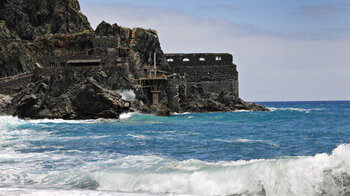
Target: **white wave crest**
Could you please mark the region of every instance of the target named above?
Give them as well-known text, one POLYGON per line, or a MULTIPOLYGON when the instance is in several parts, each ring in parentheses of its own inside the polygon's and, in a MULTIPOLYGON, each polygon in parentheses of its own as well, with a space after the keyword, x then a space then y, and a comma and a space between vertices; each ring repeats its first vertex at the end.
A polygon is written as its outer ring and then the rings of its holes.
POLYGON ((237 111, 232 111, 235 112, 253 112, 250 110, 235 110, 237 111))
POLYGON ((117 90, 116 92, 121 95, 123 100, 127 101, 134 102, 136 98, 136 95, 133 90, 117 90))
POLYGON ((149 139, 149 137, 144 135, 139 135, 127 134, 127 136, 132 137, 138 140, 142 140, 149 139))
POLYGON ((279 144, 276 144, 269 141, 261 140, 254 140, 246 139, 242 138, 242 139, 231 140, 223 139, 214 139, 214 141, 229 143, 259 143, 266 144, 274 146, 277 146, 278 148, 279 144))
POLYGON ((136 112, 131 112, 129 113, 122 113, 119 118, 121 120, 129 119, 131 117, 135 114, 139 114, 136 112))
POLYGON ((0 116, 0 129, 3 129, 7 127, 17 126, 23 124, 25 124, 25 122, 21 120, 16 117, 8 116, 0 116))
POLYGON ((128 157, 128 164, 124 164, 124 167, 114 166, 103 171, 95 172, 93 177, 99 184, 99 190, 103 190, 127 192, 143 192, 155 194, 178 194, 201 195, 279 195, 345 195, 350 194, 350 144, 339 145, 330 155, 326 154, 318 154, 314 156, 306 157, 294 157, 278 159, 262 160, 243 161, 221 162, 213 163, 196 160, 179 161, 162 159, 158 157, 128 157))
POLYGON ((172 115, 182 115, 191 114, 193 113, 187 112, 180 113, 174 112, 176 113, 172 113, 172 115))
POLYGON ((88 163, 71 168, 61 167, 57 170, 45 170, 38 160, 51 160, 57 162, 70 160, 61 166, 69 165, 81 159, 75 155, 69 155, 53 156, 49 154, 43 156, 39 153, 33 153, 21 157, 21 153, 13 154, 9 157, 3 157, 2 160, 7 159, 8 163, 2 162, 0 169, 0 179, 4 186, 0 187, 0 195, 40 195, 41 191, 48 195, 128 195, 127 193, 143 194, 176 195, 180 194, 193 195, 267 195, 271 196, 308 195, 348 195, 350 191, 350 144, 341 144, 330 154, 318 154, 314 156, 300 157, 287 157, 278 159, 207 162, 194 159, 179 161, 153 155, 124 156, 114 159, 106 157, 100 161, 88 163), (35 186, 35 189, 25 188, 17 189, 10 186, 13 184, 27 186, 35 186), (80 189, 86 187, 95 187, 95 191, 80 189), (40 190, 40 187, 53 187, 53 189, 40 190), (76 189, 78 186, 79 190, 64 190, 70 188, 76 189), (14 160, 22 160, 17 162, 14 160))
POLYGON ((123 193, 113 192, 103 191, 85 190, 81 190, 61 189, 57 189, 51 188, 53 189, 45 188, 35 188, 31 187, 25 188, 5 188, 1 187, 0 190, 0 195, 3 196, 3 195, 10 196, 126 196, 124 195, 131 196, 145 196, 149 194, 135 193, 123 193))
POLYGON ((269 110, 274 111, 294 111, 301 112, 310 113, 312 111, 321 111, 326 109, 323 108, 311 108, 313 109, 299 108, 290 107, 284 108, 280 108, 268 107, 269 110))
POLYGON ((100 119, 80 120, 74 120, 54 119, 38 119, 24 120, 17 118, 19 117, 5 116, 0 116, 0 130, 5 128, 14 127, 21 125, 30 123, 35 124, 92 124, 109 123, 118 122, 121 120, 125 120, 131 117, 135 114, 139 114, 136 112, 132 112, 130 113, 122 113, 119 118, 120 119, 106 119, 100 118, 100 119))
POLYGON ((118 119, 105 119, 101 118, 99 119, 81 120, 73 120, 55 119, 44 119, 28 120, 27 122, 35 124, 42 124, 46 123, 59 124, 97 124, 102 123, 117 122, 120 120, 118 119))

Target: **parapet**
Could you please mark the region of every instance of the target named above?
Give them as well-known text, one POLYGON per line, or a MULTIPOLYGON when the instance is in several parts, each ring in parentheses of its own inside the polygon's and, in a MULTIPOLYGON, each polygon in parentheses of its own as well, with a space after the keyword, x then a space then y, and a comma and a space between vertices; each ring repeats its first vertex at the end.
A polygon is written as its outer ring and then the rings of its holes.
POLYGON ((201 86, 205 91, 219 94, 223 92, 230 92, 233 96, 238 98, 239 94, 238 87, 238 74, 235 63, 233 65, 233 55, 226 53, 191 53, 187 54, 181 53, 176 54, 165 54, 170 69, 176 73, 180 75, 185 76, 186 80, 186 90, 186 94, 191 94, 193 86, 201 86))
POLYGON ((170 54, 165 54, 166 59, 170 66, 193 66, 214 65, 229 65, 233 64, 233 57, 231 54, 227 53, 187 53, 189 54, 181 53, 168 53, 170 54))

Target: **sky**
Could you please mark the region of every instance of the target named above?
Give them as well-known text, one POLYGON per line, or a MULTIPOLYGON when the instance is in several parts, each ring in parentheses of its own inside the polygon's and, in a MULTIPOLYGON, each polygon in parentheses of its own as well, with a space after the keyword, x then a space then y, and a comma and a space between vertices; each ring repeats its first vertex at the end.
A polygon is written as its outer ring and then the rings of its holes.
POLYGON ((350 100, 350 1, 344 0, 214 0, 179 0, 175 1, 165 0, 80 0, 82 11, 88 18, 93 28, 103 21, 131 28, 138 27, 157 30, 163 51, 167 53, 199 53, 203 52, 222 53, 232 53, 239 72, 240 97, 248 101, 298 101, 321 100, 350 100))

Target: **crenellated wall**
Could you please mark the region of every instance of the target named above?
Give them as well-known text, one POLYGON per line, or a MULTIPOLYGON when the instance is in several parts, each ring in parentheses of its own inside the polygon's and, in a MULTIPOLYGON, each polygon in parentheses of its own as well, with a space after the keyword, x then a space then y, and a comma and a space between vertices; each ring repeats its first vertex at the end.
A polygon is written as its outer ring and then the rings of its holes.
POLYGON ((187 88, 186 90, 189 94, 192 85, 201 85, 206 91, 216 93, 220 93, 223 91, 227 91, 232 93, 235 97, 239 98, 238 75, 235 63, 233 65, 233 58, 231 54, 225 53, 196 53, 188 54, 181 53, 177 54, 165 54, 168 63, 171 70, 181 75, 184 75, 187 81, 187 88))

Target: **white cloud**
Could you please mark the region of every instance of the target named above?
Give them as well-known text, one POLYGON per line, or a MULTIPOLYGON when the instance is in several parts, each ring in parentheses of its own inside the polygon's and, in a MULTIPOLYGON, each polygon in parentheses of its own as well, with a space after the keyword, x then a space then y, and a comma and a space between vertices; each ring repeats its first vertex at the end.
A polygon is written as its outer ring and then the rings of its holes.
POLYGON ((276 33, 262 31, 248 25, 234 23, 222 20, 213 20, 190 16, 163 8, 141 7, 127 4, 109 6, 83 5, 83 10, 94 27, 103 20, 112 23, 117 23, 122 26, 152 28, 158 31, 162 47, 165 52, 225 52, 232 53, 240 74, 240 91, 242 99, 251 100, 319 100, 344 99, 350 99, 350 93, 347 89, 350 82, 350 62, 348 52, 350 48, 350 35, 336 38, 328 39, 332 34, 311 37, 313 34, 301 33, 280 35, 276 33))

